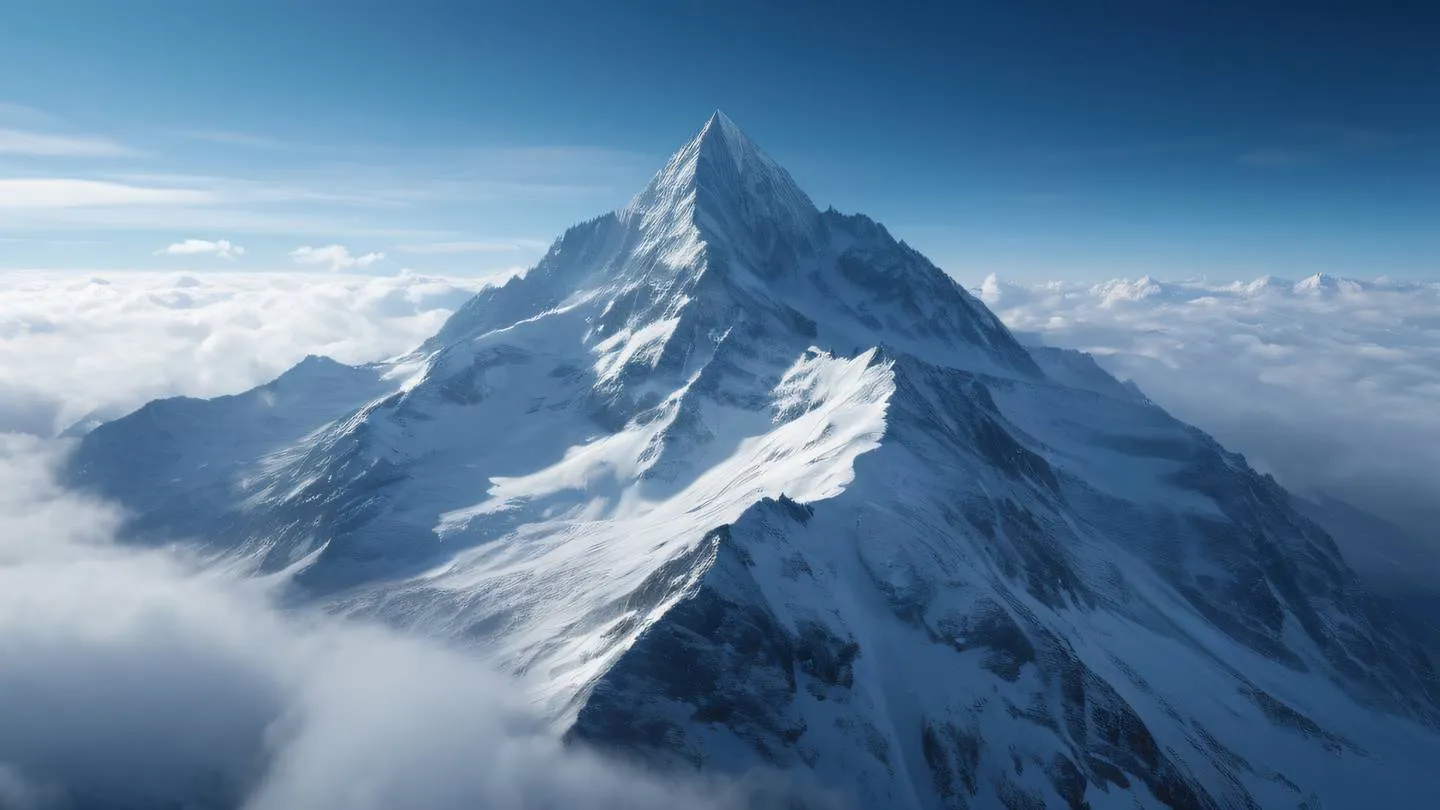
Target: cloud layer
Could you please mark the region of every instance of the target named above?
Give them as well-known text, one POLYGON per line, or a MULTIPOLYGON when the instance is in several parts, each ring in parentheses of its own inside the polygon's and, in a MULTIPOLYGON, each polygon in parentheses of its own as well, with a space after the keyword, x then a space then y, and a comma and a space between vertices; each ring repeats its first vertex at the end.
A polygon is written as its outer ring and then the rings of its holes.
POLYGON ((155 397, 175 395, 208 396, 237 392, 269 380, 311 352, 347 362, 365 362, 408 351, 438 329, 450 312, 487 282, 482 279, 435 278, 411 274, 387 277, 274 273, 208 273, 192 275, 128 272, 101 275, 50 272, 0 274, 0 430, 49 436, 94 412, 105 418, 120 415, 155 397))
POLYGON ((1230 284, 1121 279, 1092 285, 1073 283, 1013 284, 989 277, 977 292, 1013 329, 1033 334, 1044 343, 1092 352, 1113 374, 1134 380, 1150 397, 1183 420, 1203 428, 1293 489, 1332 493, 1433 538, 1440 505, 1440 329, 1440 285, 1351 280, 1319 275, 1294 283, 1269 277, 1230 284))

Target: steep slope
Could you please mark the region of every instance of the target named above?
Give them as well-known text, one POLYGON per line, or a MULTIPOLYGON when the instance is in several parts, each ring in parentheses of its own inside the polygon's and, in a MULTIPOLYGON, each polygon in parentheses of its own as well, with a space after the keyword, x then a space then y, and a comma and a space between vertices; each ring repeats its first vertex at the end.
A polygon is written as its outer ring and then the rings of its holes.
POLYGON ((289 576, 295 598, 487 647, 522 679, 571 737, 652 761, 737 771, 762 763, 810 769, 870 807, 1295 806, 1410 796, 1440 787, 1423 763, 1435 752, 1440 689, 1425 659, 1277 485, 1075 353, 1026 351, 982 303, 871 219, 817 210, 789 176, 718 112, 625 209, 569 229, 529 273, 476 296, 415 354, 371 368, 347 369, 317 359, 239 398, 158 402, 89 434, 73 461, 73 478, 133 505, 137 539, 201 536, 216 555, 289 576))

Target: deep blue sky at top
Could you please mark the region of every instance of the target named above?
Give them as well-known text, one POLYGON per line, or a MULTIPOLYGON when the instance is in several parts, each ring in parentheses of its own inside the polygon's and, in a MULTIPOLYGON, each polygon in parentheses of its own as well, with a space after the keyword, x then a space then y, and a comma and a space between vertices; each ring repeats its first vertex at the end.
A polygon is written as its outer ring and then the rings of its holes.
POLYGON ((792 173, 820 205, 869 213, 967 282, 984 276, 1099 278, 1119 275, 1302 276, 1317 271, 1363 276, 1440 278, 1440 13, 1432 4, 1128 2, 1124 3, 392 2, 210 2, 15 0, 0 14, 0 267, 288 267, 295 247, 344 244, 351 256, 384 252, 371 271, 485 272, 528 263, 569 223, 622 205, 715 108, 722 108, 792 173), (153 252, 182 239, 228 240, 248 250, 237 259, 153 252))

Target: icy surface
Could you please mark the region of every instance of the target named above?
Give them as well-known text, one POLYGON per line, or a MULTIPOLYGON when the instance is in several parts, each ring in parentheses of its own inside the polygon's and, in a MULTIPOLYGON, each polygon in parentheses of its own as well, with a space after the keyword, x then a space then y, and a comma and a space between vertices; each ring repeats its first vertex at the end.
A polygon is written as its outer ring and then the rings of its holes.
MULTIPOLYGON (((418 351, 390 365, 356 368, 310 359, 271 384, 234 398, 158 402, 89 434, 73 463, 73 478, 131 504, 137 542, 199 536, 216 559, 284 577, 294 598, 488 649, 504 662, 568 736, 665 766, 740 771, 761 763, 811 770, 867 807, 1332 807, 1403 805, 1439 792, 1437 677, 1414 644, 1344 566, 1329 537, 1295 511, 1286 492, 1077 353, 1025 350, 982 303, 871 219, 818 210, 785 172, 718 112, 625 209, 571 228, 527 274, 479 294, 418 351)), ((1165 293, 1145 280, 1106 292, 1118 301, 1165 293)))

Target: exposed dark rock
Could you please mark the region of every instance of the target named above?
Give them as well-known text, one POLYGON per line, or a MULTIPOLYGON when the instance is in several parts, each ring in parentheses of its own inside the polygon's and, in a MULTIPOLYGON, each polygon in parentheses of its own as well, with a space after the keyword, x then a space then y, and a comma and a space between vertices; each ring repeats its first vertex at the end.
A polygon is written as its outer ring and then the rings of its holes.
POLYGON ((1003 775, 997 780, 996 793, 1005 810, 1046 810, 1046 804, 1043 796, 1025 789, 1003 775))
POLYGON ((1356 750, 1354 746, 1343 738, 1327 731, 1312 719, 1295 710, 1266 692, 1253 686, 1243 686, 1238 690, 1260 709, 1270 721, 1276 725, 1322 741, 1326 748, 1334 753, 1339 753, 1343 750, 1356 750))
POLYGON ((978 604, 972 613, 965 615, 948 615, 936 621, 930 637, 940 642, 948 644, 958 652, 966 652, 975 649, 985 649, 987 654, 981 664, 988 670, 1009 682, 1017 680, 1024 665, 1035 661, 1035 650, 1025 632, 1003 607, 988 599, 978 604))
POLYGON ((795 658, 801 670, 812 677, 828 685, 849 688, 853 683, 853 663, 860 653, 860 646, 853 641, 845 641, 835 636, 824 624, 808 619, 800 624, 797 634, 795 658))
POLYGON ((1088 783, 1088 779, 1067 756, 1057 753, 1052 759, 1045 770, 1052 786, 1063 799, 1070 810, 1087 810, 1089 806, 1084 798, 1088 783))

